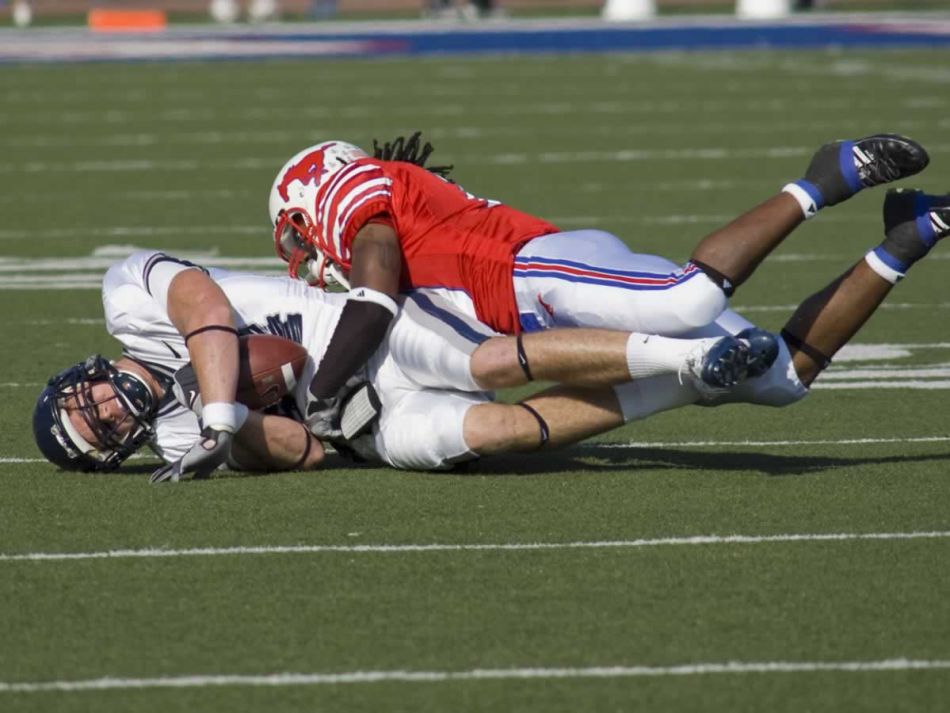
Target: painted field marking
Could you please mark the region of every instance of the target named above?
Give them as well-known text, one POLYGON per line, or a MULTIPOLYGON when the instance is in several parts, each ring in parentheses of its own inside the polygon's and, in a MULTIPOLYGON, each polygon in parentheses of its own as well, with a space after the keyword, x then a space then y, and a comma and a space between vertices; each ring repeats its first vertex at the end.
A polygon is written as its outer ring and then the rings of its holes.
POLYGON ((300 545, 246 546, 172 549, 150 548, 66 553, 40 553, 0 554, 0 562, 32 561, 37 562, 107 559, 175 558, 180 557, 246 555, 346 553, 351 554, 374 553, 415 553, 485 551, 538 551, 592 549, 634 549, 663 546, 681 546, 843 541, 889 541, 950 538, 950 531, 869 533, 828 533, 761 535, 706 535, 611 541, 604 541, 449 544, 445 543, 386 545, 300 545))
MULTIPOLYGON (((665 161, 707 161, 798 158, 812 155, 815 146, 781 146, 762 148, 738 149, 726 147, 699 147, 675 149, 644 149, 636 148, 613 150, 567 151, 557 152, 549 151, 537 153, 520 152, 461 155, 458 160, 463 165, 573 164, 578 163, 665 161)), ((233 160, 157 159, 110 159, 52 162, 48 161, 8 162, 0 163, 0 174, 99 173, 157 171, 193 173, 210 170, 226 170, 271 171, 275 165, 272 157, 247 157, 233 160)), ((938 154, 950 151, 950 144, 928 146, 928 151, 938 154)))
POLYGON ((842 381, 829 383, 824 380, 820 379, 813 384, 811 388, 819 390, 864 390, 887 389, 918 390, 945 390, 950 389, 950 380, 934 380, 930 381, 914 380, 892 380, 842 381))
POLYGON ((823 445, 869 445, 899 443, 937 443, 950 442, 950 436, 926 436, 920 437, 866 438, 814 440, 761 440, 757 441, 749 440, 723 441, 670 441, 611 443, 597 443, 592 445, 605 448, 696 448, 719 447, 747 447, 751 448, 768 447, 793 447, 823 445))
POLYGON ((106 677, 95 679, 34 682, 0 682, 0 693, 80 692, 85 691, 161 688, 195 688, 232 686, 271 687, 353 684, 367 684, 383 682, 434 683, 462 681, 645 677, 833 672, 857 673, 872 672, 945 670, 950 668, 950 660, 921 660, 897 658, 871 661, 820 661, 708 662, 663 666, 659 666, 537 667, 451 671, 374 670, 331 673, 300 673, 193 675, 135 678, 106 677))

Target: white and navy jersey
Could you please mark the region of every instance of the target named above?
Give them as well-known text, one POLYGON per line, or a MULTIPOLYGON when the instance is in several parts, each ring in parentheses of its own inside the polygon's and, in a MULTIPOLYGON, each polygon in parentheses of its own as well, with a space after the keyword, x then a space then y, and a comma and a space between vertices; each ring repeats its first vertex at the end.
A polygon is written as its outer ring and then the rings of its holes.
MULTIPOLYGON (((316 364, 321 359, 338 320, 346 299, 346 295, 327 293, 309 288, 306 283, 282 277, 268 277, 203 268, 163 253, 149 251, 136 253, 107 271, 103 284, 103 300, 107 331, 122 343, 124 355, 141 363, 156 373, 169 377, 191 360, 183 337, 172 324, 167 311, 168 289, 174 277, 184 270, 201 269, 211 276, 223 290, 234 308, 239 333, 275 334, 303 344, 316 364)), ((169 398, 161 406, 155 423, 157 448, 166 460, 178 459, 194 443, 199 431, 197 420, 191 412, 169 398)))
MULTIPOLYGON (((437 295, 420 291, 403 298, 401 311, 392 324, 384 342, 369 361, 363 374, 375 385, 384 409, 382 418, 369 437, 363 437, 359 450, 366 457, 400 467, 439 468, 470 456, 462 435, 465 411, 473 404, 482 403, 491 396, 481 391, 471 375, 470 358, 476 347, 495 333, 437 295)), ((191 359, 184 341, 167 314, 167 294, 173 278, 185 269, 203 269, 224 291, 234 308, 239 332, 276 334, 302 344, 310 355, 294 395, 298 410, 305 413, 309 383, 324 354, 348 296, 313 289, 301 281, 201 268, 185 260, 155 252, 139 252, 108 270, 102 289, 108 331, 123 344, 123 354, 168 378, 191 359)), ((165 398, 155 421, 156 449, 168 462, 180 458, 195 442, 200 432, 196 416, 173 399, 165 398)))

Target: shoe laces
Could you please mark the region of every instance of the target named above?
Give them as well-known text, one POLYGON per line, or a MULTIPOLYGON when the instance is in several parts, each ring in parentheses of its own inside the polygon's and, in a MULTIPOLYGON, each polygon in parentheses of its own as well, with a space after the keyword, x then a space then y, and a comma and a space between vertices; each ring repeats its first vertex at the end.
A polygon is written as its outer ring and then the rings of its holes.
POLYGON ((895 156, 891 156, 887 150, 885 141, 873 141, 864 146, 856 144, 853 149, 853 157, 858 176, 864 186, 869 187, 893 181, 902 177, 904 173, 895 156))
MULTIPOLYGON (((678 372, 678 381, 682 386, 688 381, 696 389, 704 399, 711 399, 728 391, 732 385, 716 385, 706 382, 703 378, 703 371, 707 356, 712 348, 719 344, 722 339, 705 340, 691 351, 684 360, 678 372)), ((720 366, 725 367, 716 373, 720 374, 734 364, 731 363, 720 362, 720 366)))

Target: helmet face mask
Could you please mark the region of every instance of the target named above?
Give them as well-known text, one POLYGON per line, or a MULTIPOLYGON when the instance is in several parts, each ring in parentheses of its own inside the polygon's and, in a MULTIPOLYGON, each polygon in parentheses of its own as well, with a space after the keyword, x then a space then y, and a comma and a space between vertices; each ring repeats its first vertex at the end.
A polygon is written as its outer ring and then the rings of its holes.
POLYGON ((334 285, 342 285, 345 289, 349 289, 349 283, 341 268, 311 241, 305 237, 313 230, 312 223, 304 211, 280 212, 275 228, 275 240, 278 256, 288 263, 288 274, 292 277, 306 281, 310 285, 322 289, 334 285))
POLYGON ((39 448, 47 459, 66 470, 93 471, 107 471, 115 469, 154 435, 150 421, 156 403, 150 388, 139 376, 127 371, 121 371, 103 357, 96 355, 83 362, 68 368, 53 377, 38 399, 33 418, 34 437, 39 448), (105 423, 100 414, 101 405, 115 398, 124 410, 124 415, 111 423, 105 423), (93 388, 101 384, 107 384, 109 396, 96 402, 93 388), (75 413, 95 442, 91 443, 80 432, 73 417, 75 413))
POLYGON ((309 147, 297 153, 280 170, 271 188, 269 206, 271 223, 274 227, 274 243, 277 254, 287 263, 290 276, 322 288, 334 283, 349 287, 342 267, 329 257, 315 218, 317 194, 321 186, 345 165, 369 155, 356 146, 340 141, 328 141, 309 147))

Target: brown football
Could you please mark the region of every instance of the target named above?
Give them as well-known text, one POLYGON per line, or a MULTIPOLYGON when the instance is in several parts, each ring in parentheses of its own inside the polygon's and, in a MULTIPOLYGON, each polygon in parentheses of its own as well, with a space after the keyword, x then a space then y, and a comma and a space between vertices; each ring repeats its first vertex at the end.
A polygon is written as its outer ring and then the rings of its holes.
POLYGON ((286 395, 293 391, 304 369, 308 355, 304 347, 291 340, 273 335, 250 334, 240 337, 239 343, 240 353, 240 363, 237 400, 253 410, 265 408, 277 402, 286 395))

